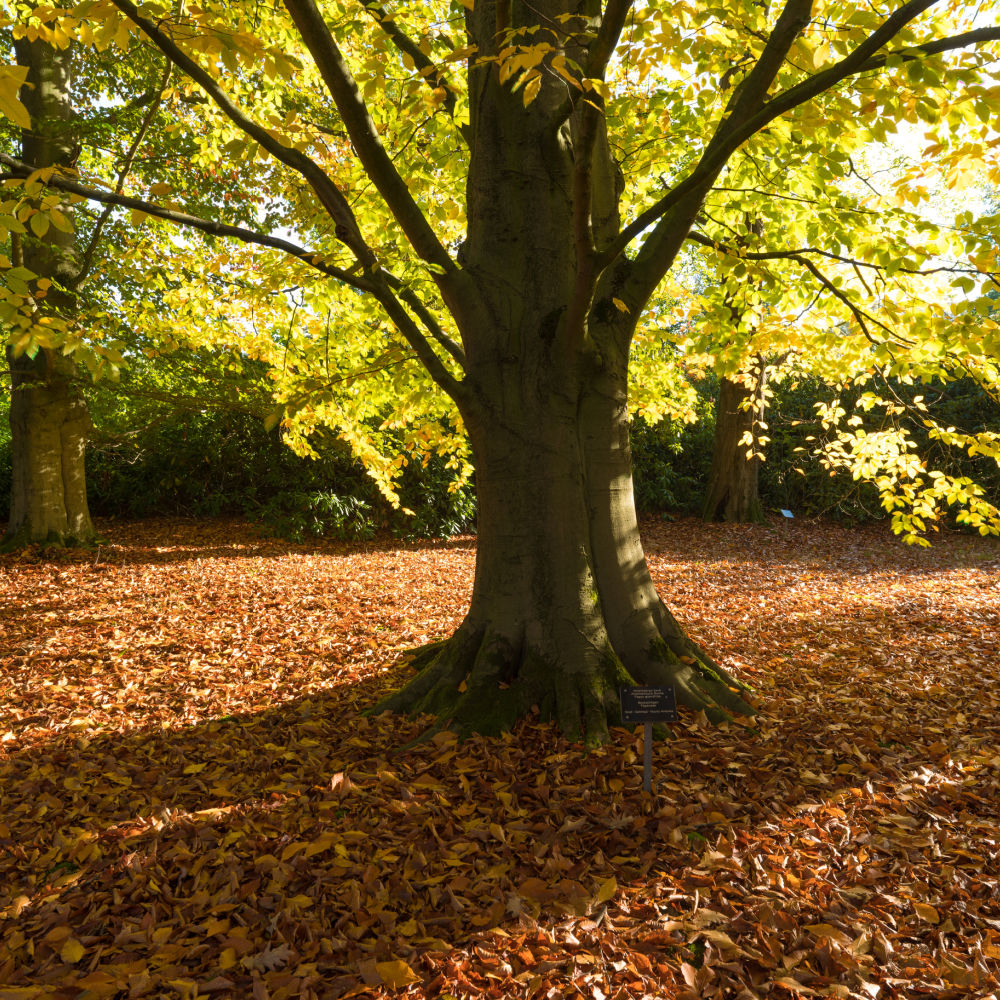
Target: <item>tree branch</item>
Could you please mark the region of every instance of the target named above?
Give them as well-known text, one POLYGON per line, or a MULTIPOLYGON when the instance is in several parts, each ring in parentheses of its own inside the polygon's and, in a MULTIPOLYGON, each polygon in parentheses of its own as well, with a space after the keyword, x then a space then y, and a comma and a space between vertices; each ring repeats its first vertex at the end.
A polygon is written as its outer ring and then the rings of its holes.
MULTIPOLYGON (((404 53, 412 59, 419 74, 432 89, 440 88, 445 92, 443 107, 450 117, 454 120, 457 104, 457 94, 450 84, 443 70, 420 49, 419 45, 401 30, 396 22, 378 2, 370 2, 366 3, 362 0, 363 6, 400 52, 404 53)), ((468 126, 461 126, 459 131, 468 142, 468 126)))
MULTIPOLYGON (((233 238, 246 243, 283 251, 327 276, 332 277, 360 291, 371 293, 375 290, 371 281, 325 262, 319 253, 308 250, 289 241, 250 230, 177 211, 134 197, 88 187, 75 181, 54 174, 43 184, 103 204, 138 210, 175 224, 199 230, 213 236, 233 238)), ((10 168, 13 177, 27 178, 36 168, 0 152, 0 162, 10 168)))
MULTIPOLYGON (((757 62, 741 85, 734 90, 722 119, 691 174, 656 203, 639 215, 600 256, 600 262, 604 267, 622 253, 632 240, 683 200, 700 203, 711 184, 742 140, 733 141, 733 123, 740 118, 753 115, 761 105, 791 46, 811 16, 812 0, 788 0, 757 62)), ((652 248, 661 242, 655 233, 649 242, 652 248)), ((919 0, 929 4, 935 0, 919 0)))
POLYGON ((436 384, 457 403, 461 404, 470 400, 470 395, 465 384, 451 373, 444 364, 389 286, 386 273, 380 272, 377 276, 380 280, 374 290, 374 294, 404 338, 408 343, 436 384))
MULTIPOLYGON (((361 277, 325 262, 321 255, 286 240, 239 227, 204 219, 128 196, 94 189, 54 174, 44 185, 105 204, 140 210, 149 215, 215 236, 233 238, 246 243, 283 251, 323 274, 332 277, 357 290, 373 295, 384 308, 436 382, 456 400, 462 395, 461 383, 448 371, 397 298, 395 292, 414 310, 431 334, 460 364, 465 362, 463 350, 445 333, 431 313, 411 290, 406 289, 402 282, 386 270, 380 268, 371 275, 361 277)), ((25 178, 35 171, 33 167, 0 152, 0 162, 10 168, 14 177, 25 178)))
POLYGON ((445 332, 436 318, 430 311, 415 292, 392 274, 384 270, 379 272, 386 277, 386 281, 404 303, 410 307, 436 341, 464 368, 466 360, 464 350, 445 332))
POLYGON ((688 240, 746 259, 785 259, 796 263, 810 272, 820 283, 823 287, 845 305, 857 321, 865 337, 873 344, 886 346, 889 350, 887 343, 877 340, 871 333, 868 326, 869 322, 879 327, 891 338, 912 344, 912 340, 900 336, 889 327, 857 306, 833 281, 825 276, 813 262, 803 255, 806 252, 815 252, 839 261, 851 262, 847 259, 810 248, 803 251, 780 251, 756 253, 745 253, 712 240, 698 233, 689 233, 688 240))
MULTIPOLYGON (((780 250, 755 252, 737 248, 713 239, 698 231, 690 231, 687 236, 687 240, 709 248, 719 250, 729 255, 751 260, 767 260, 786 259, 795 260, 803 255, 813 254, 857 268, 865 268, 880 272, 886 271, 885 266, 833 253, 817 247, 804 247, 791 250, 780 250)), ((939 273, 976 274, 993 277, 994 272, 986 272, 974 267, 954 266, 941 266, 927 269, 897 268, 898 272, 918 276, 927 276, 939 273)))
MULTIPOLYGON (((579 109, 577 133, 574 139, 574 163, 572 179, 573 211, 573 232, 577 263, 575 285, 567 316, 566 333, 570 343, 580 343, 583 338, 586 318, 599 272, 593 229, 593 154, 604 113, 604 97, 595 89, 585 101, 570 96, 554 118, 561 125, 575 107, 579 109)), ((586 78, 603 80, 607 66, 616 48, 634 0, 608 0, 596 37, 589 48, 584 71, 586 78)))
MULTIPOLYGON (((618 44, 634 0, 609 0, 596 36, 586 51, 587 57, 583 72, 585 78, 604 80, 607 66, 618 44)), ((584 91, 571 91, 555 112, 551 120, 552 131, 556 132, 568 119, 579 103, 584 91)), ((593 91, 587 101, 596 101, 603 107, 603 99, 593 91)))
POLYGON ((337 237, 349 247, 367 271, 378 265, 374 255, 364 240, 347 200, 323 169, 309 157, 297 150, 285 146, 239 108, 211 75, 189 56, 153 21, 141 15, 132 0, 112 0, 115 6, 130 18, 165 55, 201 86, 221 110, 238 128, 257 142, 274 157, 297 172, 306 179, 335 223, 337 237))
POLYGON ((728 129, 723 132, 724 121, 691 174, 636 218, 602 254, 602 260, 622 252, 632 240, 681 202, 695 197, 706 182, 718 174, 736 148, 776 118, 815 97, 851 76, 881 68, 894 56, 904 60, 922 58, 985 41, 1000 40, 1000 28, 980 29, 877 56, 875 52, 891 41, 907 24, 933 5, 936 0, 911 0, 892 15, 867 39, 840 62, 779 94, 742 122, 730 121, 728 129))
POLYGON ((596 37, 589 48, 585 71, 587 78, 603 80, 609 62, 618 44, 629 13, 635 0, 608 0, 596 37))
POLYGON ((427 263, 441 269, 445 275, 455 274, 458 269, 413 198, 387 152, 344 58, 314 0, 284 0, 284 4, 310 53, 335 103, 362 165, 419 257, 427 263))
POLYGON ((1000 40, 1000 26, 979 29, 917 45, 900 51, 888 53, 871 59, 857 72, 863 72, 883 68, 891 57, 899 58, 903 63, 978 44, 984 42, 1000 40))

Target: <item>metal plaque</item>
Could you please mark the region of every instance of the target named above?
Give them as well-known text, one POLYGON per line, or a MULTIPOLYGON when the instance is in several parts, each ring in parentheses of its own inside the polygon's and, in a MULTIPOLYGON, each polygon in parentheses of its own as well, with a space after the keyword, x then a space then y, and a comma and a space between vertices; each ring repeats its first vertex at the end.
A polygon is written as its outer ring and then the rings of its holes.
POLYGON ((630 725, 641 723, 656 723, 675 722, 678 718, 676 706, 675 691, 674 686, 642 687, 620 688, 621 711, 623 724, 630 725))

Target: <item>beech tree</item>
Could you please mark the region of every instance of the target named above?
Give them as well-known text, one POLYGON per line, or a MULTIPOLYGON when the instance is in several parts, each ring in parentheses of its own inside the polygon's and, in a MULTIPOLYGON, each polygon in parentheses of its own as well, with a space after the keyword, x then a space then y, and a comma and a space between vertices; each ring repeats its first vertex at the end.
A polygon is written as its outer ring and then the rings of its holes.
MULTIPOLYGON (((314 421, 332 423, 364 453, 362 371, 390 392, 391 371, 447 396, 471 443, 478 496, 477 568, 470 609, 454 636, 416 652, 417 676, 382 707, 431 713, 460 731, 497 732, 535 710, 572 737, 598 742, 619 718, 618 685, 673 683, 682 702, 717 718, 751 713, 743 685, 688 636, 656 592, 645 561, 633 504, 628 433, 629 358, 635 340, 665 326, 661 301, 668 284, 684 288, 683 252, 699 252, 724 275, 695 307, 705 327, 737 303, 745 325, 847 378, 874 379, 902 369, 919 377, 956 368, 995 385, 998 330, 976 305, 998 270, 988 220, 963 217, 952 227, 926 222, 916 210, 931 194, 931 174, 954 186, 970 171, 998 177, 989 126, 999 106, 989 78, 1000 28, 967 22, 964 5, 953 0, 872 3, 730 0, 649 5, 626 0, 462 0, 462 4, 283 0, 283 9, 211 0, 178 11, 159 1, 93 0, 37 14, 96 46, 157 47, 188 79, 182 90, 203 100, 199 148, 227 152, 235 169, 268 158, 276 186, 264 196, 284 230, 230 224, 222 201, 190 212, 180 203, 112 193, 66 174, 48 179, 55 188, 287 254, 283 265, 261 254, 259 285, 273 302, 305 290, 309 302, 289 310, 288 342, 315 366, 304 395, 285 417, 290 434, 314 421), (899 187, 866 204, 861 152, 904 120, 917 123, 933 147, 899 187), (742 221, 765 219, 766 247, 742 221), (349 376, 338 375, 332 358, 355 356, 349 376)), ((937 501, 964 502, 966 519, 985 532, 997 529, 996 511, 967 483, 923 476, 899 446, 895 466, 863 447, 856 455, 899 503, 900 527, 912 535, 937 501)), ((997 448, 986 436, 959 446, 997 448)), ((7 158, 15 173, 35 166, 7 158)))
MULTIPOLYGON (((110 204, 91 209, 84 199, 55 190, 46 183, 53 177, 77 176, 80 170, 108 177, 112 193, 139 182, 155 193, 182 184, 197 197, 204 197, 203 173, 177 164, 178 142, 162 148, 165 121, 158 119, 173 67, 154 49, 122 65, 111 52, 97 53, 60 27, 32 17, 27 5, 0 15, 0 49, 18 62, 0 70, 0 146, 20 149, 11 162, 30 162, 34 169, 28 177, 6 174, 0 224, 9 241, 8 254, 0 258, 0 314, 11 385, 12 496, 4 548, 32 543, 87 544, 96 537, 88 510, 84 456, 92 427, 83 389, 95 379, 116 386, 125 351, 151 354, 210 339, 221 312, 229 321, 239 314, 215 288, 207 287, 200 254, 183 253, 169 238, 171 230, 138 229, 123 222, 110 204), (177 301, 196 300, 194 309, 177 301)), ((184 105, 170 116, 191 115, 184 105)))

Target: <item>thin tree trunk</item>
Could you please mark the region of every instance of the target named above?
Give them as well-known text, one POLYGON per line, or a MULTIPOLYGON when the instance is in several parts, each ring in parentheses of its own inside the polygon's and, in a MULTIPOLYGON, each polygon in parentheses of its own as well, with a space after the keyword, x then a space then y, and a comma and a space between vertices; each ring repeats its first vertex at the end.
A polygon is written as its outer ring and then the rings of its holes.
POLYGON ((721 378, 717 403, 712 462, 703 510, 703 520, 743 523, 764 521, 764 516, 758 489, 760 460, 756 443, 764 413, 766 368, 761 358, 746 376, 746 381, 721 378))
MULTIPOLYGON (((12 492, 10 513, 4 547, 34 542, 85 544, 95 535, 87 503, 85 477, 85 447, 91 425, 72 360, 57 351, 41 347, 32 356, 6 351, 11 373, 12 492)), ((24 132, 21 158, 37 167, 70 165, 75 157, 69 96, 70 52, 43 43, 20 40, 17 48, 19 61, 30 68, 21 96, 32 120, 32 128, 24 132)), ((11 255, 36 275, 53 282, 39 308, 58 311, 65 319, 75 311, 75 299, 69 287, 76 273, 75 235, 52 227, 41 237, 25 233, 11 255)))

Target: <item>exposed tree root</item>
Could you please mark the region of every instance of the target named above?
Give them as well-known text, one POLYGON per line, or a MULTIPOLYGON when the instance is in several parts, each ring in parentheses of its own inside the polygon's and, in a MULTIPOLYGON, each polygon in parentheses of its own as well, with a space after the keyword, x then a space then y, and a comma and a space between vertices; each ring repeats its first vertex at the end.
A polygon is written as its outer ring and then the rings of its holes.
POLYGON ((567 738, 593 746, 607 739, 609 727, 621 725, 620 686, 674 684, 678 702, 719 722, 755 713, 743 695, 749 688, 724 670, 686 637, 667 612, 665 627, 652 637, 643 656, 623 661, 606 641, 589 639, 578 630, 563 628, 559 637, 546 638, 536 625, 512 630, 469 618, 450 639, 417 649, 411 662, 420 672, 405 686, 376 705, 371 712, 393 711, 436 716, 440 723, 433 729, 449 728, 463 737, 475 733, 494 735, 510 730, 518 719, 533 715, 556 722, 567 738))

